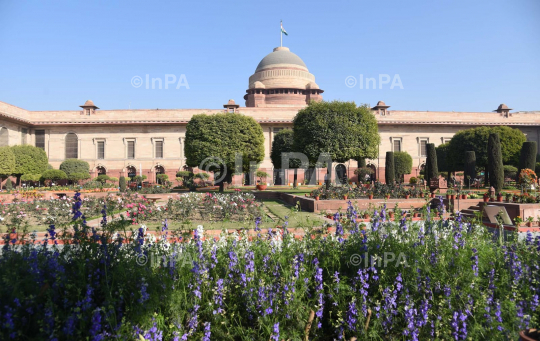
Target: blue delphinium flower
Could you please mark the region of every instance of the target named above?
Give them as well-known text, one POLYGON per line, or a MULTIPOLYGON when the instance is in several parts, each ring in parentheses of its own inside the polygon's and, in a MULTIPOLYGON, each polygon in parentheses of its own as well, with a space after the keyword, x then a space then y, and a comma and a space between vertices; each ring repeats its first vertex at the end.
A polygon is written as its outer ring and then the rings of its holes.
POLYGON ((472 247, 473 256, 471 258, 472 263, 473 261, 472 267, 473 272, 474 270, 474 275, 477 276, 478 276, 478 258, 477 249, 473 248, 472 247))
POLYGON ((272 339, 275 341, 279 341, 279 337, 280 333, 279 328, 279 322, 278 322, 273 325, 273 332, 271 338, 272 339))
POLYGON ((204 325, 204 335, 202 339, 202 341, 210 341, 211 331, 211 323, 209 322, 205 322, 204 325))

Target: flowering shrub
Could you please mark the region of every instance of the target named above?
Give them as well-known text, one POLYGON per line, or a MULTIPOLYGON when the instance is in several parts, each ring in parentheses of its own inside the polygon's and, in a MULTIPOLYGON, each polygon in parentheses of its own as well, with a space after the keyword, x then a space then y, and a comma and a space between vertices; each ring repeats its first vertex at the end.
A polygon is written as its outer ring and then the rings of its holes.
POLYGON ((351 205, 343 218, 336 213, 335 233, 328 236, 307 229, 304 239, 296 239, 285 230, 274 229, 263 235, 258 227, 260 219, 254 220, 258 236, 251 241, 246 230, 217 238, 206 238, 203 228, 195 229, 193 239, 180 242, 171 238, 166 220, 154 236, 143 226, 130 229, 130 221, 108 221, 105 206, 100 230, 86 227, 81 199, 75 196, 72 209, 74 224, 72 233, 57 232, 54 225, 49 226, 47 241, 38 241, 31 237, 23 240, 7 235, 0 259, 0 339, 101 339, 204 340, 268 340, 299 339, 326 340, 356 337, 360 339, 452 340, 498 340, 517 339, 517 330, 539 324, 540 238, 505 238, 501 235, 494 236, 483 227, 465 223, 458 214, 454 220, 430 220, 414 223, 404 218, 389 222, 385 206, 377 210, 368 226, 357 223, 355 210, 351 205), (60 248, 55 243, 71 241, 60 248))
POLYGON ((519 176, 519 183, 528 186, 536 184, 537 180, 537 176, 535 172, 533 170, 529 169, 522 169, 519 176))
POLYGON ((414 197, 419 197, 424 193, 420 188, 412 187, 406 187, 401 184, 395 185, 389 185, 376 182, 374 185, 364 186, 353 186, 349 185, 341 186, 336 186, 332 185, 327 189, 323 186, 311 192, 311 197, 319 196, 320 199, 342 199, 346 195, 350 199, 366 198, 370 195, 372 195, 376 198, 383 198, 387 197, 394 198, 403 198, 407 195, 414 197))

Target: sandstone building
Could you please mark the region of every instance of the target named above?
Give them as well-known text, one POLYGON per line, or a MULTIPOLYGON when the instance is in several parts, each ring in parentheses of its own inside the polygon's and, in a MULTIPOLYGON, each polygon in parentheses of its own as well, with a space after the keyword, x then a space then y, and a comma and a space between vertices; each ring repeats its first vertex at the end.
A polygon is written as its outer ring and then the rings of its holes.
MULTIPOLYGON (((201 113, 236 112, 253 117, 262 127, 264 132, 266 157, 260 168, 275 176, 269 182, 292 183, 292 170, 282 180, 272 166, 269 157, 273 136, 277 131, 291 127, 294 115, 312 100, 322 100, 323 90, 316 84, 314 75, 310 73, 302 59, 285 47, 278 47, 260 61, 254 74, 249 77, 249 85, 244 98, 246 107, 241 107, 231 99, 220 109, 155 109, 101 110, 90 99, 77 110, 67 111, 29 111, 0 101, 0 145, 31 144, 45 149, 52 166, 56 168, 67 158, 77 158, 90 162, 92 177, 104 173, 114 176, 131 176, 142 173, 154 182, 157 174, 165 173, 174 180, 176 172, 185 166, 184 145, 186 126, 192 115, 201 113)), ((387 151, 407 151, 413 158, 413 169, 410 176, 416 176, 425 161, 425 143, 441 144, 448 141, 457 131, 483 125, 507 125, 522 130, 530 141, 540 142, 540 112, 514 112, 502 103, 495 111, 477 112, 451 112, 395 111, 381 101, 371 109, 378 121, 381 140, 378 159, 368 160, 369 165, 375 169, 377 178, 384 179, 384 157, 387 151)), ((334 166, 339 175, 354 179, 355 160, 334 166)), ((317 182, 323 181, 324 169, 314 174, 317 182)), ((304 173, 299 170, 299 180, 303 179, 304 173)))

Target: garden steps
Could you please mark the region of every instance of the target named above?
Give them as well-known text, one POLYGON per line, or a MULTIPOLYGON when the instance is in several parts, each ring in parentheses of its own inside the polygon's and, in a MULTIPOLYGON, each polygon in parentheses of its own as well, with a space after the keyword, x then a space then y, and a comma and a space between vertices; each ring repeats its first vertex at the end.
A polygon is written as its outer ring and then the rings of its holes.
POLYGON ((469 208, 461 210, 460 212, 461 212, 463 216, 468 217, 474 218, 478 212, 481 212, 481 209, 479 205, 474 205, 476 206, 470 206, 469 208))

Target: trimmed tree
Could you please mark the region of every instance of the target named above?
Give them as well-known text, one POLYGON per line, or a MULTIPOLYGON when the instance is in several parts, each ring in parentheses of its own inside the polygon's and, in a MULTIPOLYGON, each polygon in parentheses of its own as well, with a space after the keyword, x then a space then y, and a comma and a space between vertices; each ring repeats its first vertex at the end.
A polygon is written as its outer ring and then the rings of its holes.
POLYGON ((45 180, 46 181, 55 181, 67 179, 67 176, 65 172, 61 170, 51 169, 50 170, 46 170, 41 174, 41 178, 45 180))
POLYGON ((385 167, 385 180, 386 184, 393 184, 395 179, 395 172, 394 153, 389 151, 390 152, 386 152, 385 167))
POLYGON ((533 141, 528 141, 523 143, 521 149, 519 161, 519 165, 517 170, 517 174, 521 174, 520 173, 522 169, 528 169, 535 170, 537 151, 537 143, 533 141))
POLYGON ((445 143, 436 147, 437 161, 438 171, 441 172, 447 172, 448 174, 447 178, 449 181, 451 173, 453 170, 451 166, 451 163, 449 159, 449 143, 445 143))
POLYGON ((0 184, 6 178, 10 176, 14 172, 16 163, 15 159, 15 155, 13 154, 12 150, 9 146, 0 147, 0 184))
POLYGON ((465 152, 464 165, 464 177, 467 184, 470 188, 470 182, 477 177, 476 176, 476 161, 475 152, 473 151, 467 151, 465 152))
POLYGON ((46 154, 44 150, 40 148, 29 145, 18 145, 10 147, 15 157, 15 168, 12 174, 17 177, 18 183, 21 176, 25 174, 43 174, 47 170, 48 164, 48 159, 46 154))
POLYGON ((331 164, 325 160, 336 162, 345 162, 351 159, 360 158, 378 158, 378 149, 380 141, 377 122, 368 105, 357 106, 354 102, 333 101, 329 102, 323 101, 321 102, 312 102, 305 108, 299 111, 293 120, 294 142, 294 149, 306 155, 311 167, 322 167, 326 164, 328 175, 326 181, 327 188, 330 184, 331 164))
POLYGON ((67 179, 77 184, 79 184, 80 181, 90 179, 91 177, 89 173, 80 173, 77 172, 67 175, 67 179))
POLYGON ((119 179, 119 183, 120 191, 122 192, 126 192, 127 186, 126 182, 126 178, 123 176, 122 175, 119 179))
POLYGON ((82 180, 91 179, 90 172, 90 168, 88 162, 82 160, 76 159, 67 159, 61 163, 59 169, 65 172, 69 180, 74 182, 78 184, 82 180))
POLYGON ((402 182, 404 181, 404 174, 410 174, 412 170, 412 165, 413 161, 411 155, 404 151, 399 152, 394 152, 394 167, 395 177, 397 181, 402 182))
POLYGON ((521 148, 523 144, 526 140, 526 136, 519 129, 515 129, 505 126, 487 127, 486 126, 459 131, 455 134, 449 143, 449 158, 456 170, 463 168, 463 157, 466 151, 474 151, 476 158, 476 165, 481 168, 486 168, 488 161, 487 144, 490 133, 498 133, 501 143, 501 151, 504 164, 518 165, 518 161, 521 148))
POLYGON ((193 116, 187 125, 186 129, 185 148, 186 164, 191 167, 203 167, 205 171, 219 172, 223 179, 219 183, 221 193, 224 189, 224 181, 231 182, 233 173, 250 171, 250 163, 260 163, 264 158, 264 137, 262 127, 251 117, 235 113, 222 113, 211 115, 201 114, 193 116), (236 158, 237 153, 241 153, 242 161, 236 158), (236 169, 236 163, 241 161, 240 169, 236 169))
POLYGON ((496 194, 501 193, 504 183, 504 171, 502 155, 500 138, 498 133, 490 133, 488 141, 488 161, 489 181, 491 186, 494 187, 496 194))
POLYGON ((11 191, 13 187, 12 183, 11 178, 7 178, 5 185, 5 187, 7 191, 11 191))
POLYGON ((427 143, 426 146, 427 159, 426 160, 426 168, 425 177, 428 184, 430 185, 430 181, 434 178, 438 178, 439 171, 438 170, 437 157, 435 145, 432 143, 427 143))
POLYGON ((308 165, 302 165, 300 160, 295 158, 289 158, 289 165, 282 165, 282 157, 284 154, 294 152, 293 146, 294 142, 294 134, 293 130, 286 129, 278 132, 274 137, 272 144, 272 148, 271 152, 270 157, 275 169, 279 169, 288 168, 294 169, 293 186, 295 189, 297 186, 297 172, 298 168, 307 168, 308 165))

